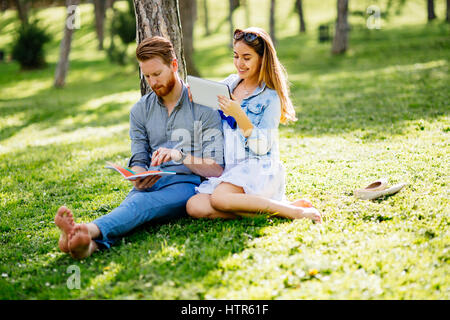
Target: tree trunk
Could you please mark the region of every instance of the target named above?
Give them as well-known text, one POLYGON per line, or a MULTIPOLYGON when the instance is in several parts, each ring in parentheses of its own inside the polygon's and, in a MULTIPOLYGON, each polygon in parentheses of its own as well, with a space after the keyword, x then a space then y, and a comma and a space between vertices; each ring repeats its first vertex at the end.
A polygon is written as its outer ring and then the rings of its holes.
POLYGON ((272 39, 272 43, 273 42, 275 46, 277 42, 276 38, 275 29, 275 0, 271 0, 270 11, 270 35, 272 39))
POLYGON ((243 0, 243 5, 245 10, 245 14, 246 26, 249 27, 251 26, 250 14, 249 1, 250 0, 243 0))
POLYGON ((434 7, 434 0, 429 0, 427 1, 428 17, 428 21, 431 21, 435 19, 436 17, 434 7))
POLYGON ((446 15, 446 22, 449 23, 450 21, 450 0, 447 0, 446 15))
POLYGON ((229 13, 228 17, 230 28, 230 40, 229 47, 232 48, 233 46, 233 36, 234 32, 233 15, 234 10, 238 8, 240 5, 240 0, 229 0, 229 13))
POLYGON ((5 0, 1 0, 0 3, 0 9, 2 12, 6 11, 9 7, 9 1, 5 0))
POLYGON ((106 9, 107 1, 105 0, 94 0, 95 21, 97 37, 99 42, 98 44, 98 48, 99 50, 103 50, 104 30, 104 22, 106 13, 106 9))
POLYGON ((179 7, 182 30, 184 50, 184 55, 186 63, 186 70, 188 74, 196 76, 201 76, 195 66, 193 58, 194 49, 193 44, 193 34, 195 22, 197 18, 197 7, 196 0, 179 0, 179 7))
POLYGON ((305 33, 306 31, 304 16, 303 11, 302 0, 296 0, 296 7, 298 11, 299 19, 299 28, 300 33, 305 33))
POLYGON ((30 6, 30 2, 27 0, 15 0, 15 4, 18 12, 19 19, 21 20, 22 24, 28 24, 28 13, 30 6))
POLYGON ((65 80, 69 65, 69 56, 71 48, 72 37, 74 29, 74 20, 76 14, 74 10, 69 10, 69 6, 78 6, 80 0, 67 0, 67 16, 64 27, 64 33, 63 38, 61 42, 60 49, 60 55, 58 63, 56 68, 54 86, 57 87, 63 87, 65 83, 65 80))
POLYGON ((229 14, 228 18, 230 27, 230 40, 229 47, 232 48, 233 46, 233 35, 234 31, 233 18, 233 10, 234 12, 233 3, 234 2, 233 0, 229 0, 229 14))
MULTIPOLYGON (((134 0, 136 16, 137 36, 136 38, 138 45, 143 39, 154 36, 162 36, 168 39, 172 42, 178 62, 179 69, 178 71, 181 79, 186 80, 186 66, 184 56, 182 33, 178 4, 178 0, 134 0)), ((141 72, 140 71, 141 87, 141 94, 143 95, 147 94, 150 90, 141 72)))
POLYGON ((208 7, 208 0, 203 0, 204 19, 205 35, 205 36, 209 36, 211 33, 210 29, 209 28, 209 24, 208 7))
POLYGON ((333 41, 332 50, 332 54, 338 54, 343 53, 347 50, 348 44, 348 33, 349 27, 347 19, 348 15, 348 0, 337 0, 337 20, 335 34, 333 41))
POLYGON ((106 0, 106 9, 112 8, 115 0, 106 0))

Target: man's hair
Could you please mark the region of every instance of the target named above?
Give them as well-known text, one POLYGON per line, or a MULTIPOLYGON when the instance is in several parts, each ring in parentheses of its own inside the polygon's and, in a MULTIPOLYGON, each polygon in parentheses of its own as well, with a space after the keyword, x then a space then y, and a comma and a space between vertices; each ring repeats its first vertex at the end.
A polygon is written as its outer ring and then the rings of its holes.
POLYGON ((138 61, 143 62, 156 57, 160 57, 166 65, 170 65, 172 61, 176 58, 175 52, 172 43, 168 39, 158 36, 148 38, 144 39, 136 48, 136 57, 138 61))

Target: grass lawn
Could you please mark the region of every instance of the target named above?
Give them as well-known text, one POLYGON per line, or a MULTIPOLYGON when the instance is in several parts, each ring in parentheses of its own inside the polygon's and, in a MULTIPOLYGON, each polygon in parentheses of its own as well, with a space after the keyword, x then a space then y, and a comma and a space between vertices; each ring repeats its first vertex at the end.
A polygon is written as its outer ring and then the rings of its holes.
MULTIPOLYGON (((122 67, 108 63, 104 53, 97 51, 91 4, 81 5, 82 28, 75 33, 69 73, 65 89, 54 89, 52 85, 62 27, 63 8, 48 8, 37 13, 54 37, 47 47, 47 68, 24 73, 14 61, 0 64, 0 299, 446 299, 450 299, 449 234, 449 89, 450 27, 440 21, 426 25, 425 1, 408 1, 401 15, 384 22, 381 30, 367 30, 361 18, 353 17, 349 51, 343 56, 330 56, 330 43, 317 43, 317 25, 335 17, 335 1, 305 1, 308 34, 297 35, 297 17, 289 13, 294 1, 284 1, 278 12, 278 53, 289 74, 292 94, 299 121, 280 128, 281 157, 287 171, 287 198, 309 197, 325 216, 323 225, 316 225, 307 220, 292 221, 262 216, 231 221, 182 219, 163 224, 148 224, 128 235, 110 250, 100 252, 82 261, 76 261, 56 248, 59 232, 53 221, 57 209, 64 204, 73 210, 78 223, 91 221, 118 206, 131 188, 118 174, 103 168, 106 160, 125 165, 129 156, 128 116, 130 108, 140 97, 136 65, 122 67), (396 195, 371 201, 357 200, 352 191, 382 177, 389 177, 391 185, 403 181, 409 184, 396 195), (67 282, 75 266, 80 270, 80 288, 68 289, 67 282)), ((226 14, 220 1, 210 2, 223 16, 210 20, 217 33, 204 38, 200 13, 196 31, 195 60, 204 78, 221 79, 233 71, 231 52, 227 46, 228 25, 219 23, 226 14)), ((14 29, 18 24, 14 11, 0 14, 0 45, 8 52, 14 29)), ((267 29, 268 9, 251 0, 254 14, 251 23, 267 29)), ((243 9, 238 9, 234 21, 245 21, 243 9)), ((440 2, 435 10, 442 21, 444 10, 440 2)))

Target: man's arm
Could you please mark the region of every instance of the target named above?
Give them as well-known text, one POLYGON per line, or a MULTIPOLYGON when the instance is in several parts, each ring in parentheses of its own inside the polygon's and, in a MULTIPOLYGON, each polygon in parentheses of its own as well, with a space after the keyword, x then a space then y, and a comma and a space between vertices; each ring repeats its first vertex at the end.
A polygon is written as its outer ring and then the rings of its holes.
MULTIPOLYGON (((205 177, 219 177, 223 172, 223 167, 215 162, 212 158, 199 158, 188 154, 182 162, 185 166, 189 168, 192 172, 198 175, 205 177)), ((173 150, 180 155, 173 161, 181 160, 182 156, 181 152, 177 150, 173 150)))
POLYGON ((143 113, 142 99, 132 107, 130 114, 130 126, 129 133, 131 141, 131 156, 128 163, 128 167, 132 167, 137 166, 147 168, 150 161, 149 156, 150 149, 148 136, 147 135, 147 131, 144 122, 145 117, 143 113))
POLYGON ((195 157, 189 154, 185 155, 183 160, 183 155, 180 151, 175 149, 160 148, 153 153, 152 158, 151 166, 158 166, 165 162, 172 161, 181 162, 195 174, 205 177, 217 177, 221 175, 223 171, 222 166, 216 163, 214 159, 208 158, 203 158, 195 157))

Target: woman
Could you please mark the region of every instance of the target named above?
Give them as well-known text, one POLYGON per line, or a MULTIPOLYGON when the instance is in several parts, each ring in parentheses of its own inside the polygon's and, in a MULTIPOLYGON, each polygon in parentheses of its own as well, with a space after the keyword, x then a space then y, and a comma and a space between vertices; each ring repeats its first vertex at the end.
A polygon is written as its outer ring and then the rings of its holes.
POLYGON ((218 98, 224 131, 225 145, 225 169, 222 175, 216 178, 212 177, 196 188, 197 194, 188 200, 187 211, 194 218, 235 218, 239 215, 245 215, 265 212, 287 218, 308 218, 316 222, 323 222, 320 214, 307 200, 299 200, 290 204, 282 201, 285 193, 284 168, 280 162, 277 141, 279 122, 285 123, 296 120, 295 111, 291 102, 284 69, 278 59, 270 36, 262 29, 253 27, 243 30, 237 29, 234 34, 234 62, 237 72, 223 80, 230 88, 232 99, 222 96, 218 98))

